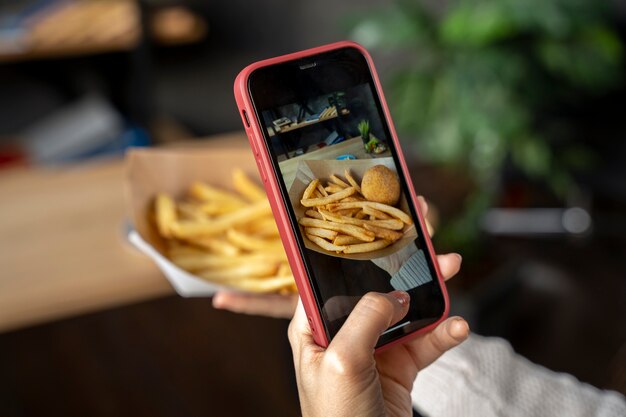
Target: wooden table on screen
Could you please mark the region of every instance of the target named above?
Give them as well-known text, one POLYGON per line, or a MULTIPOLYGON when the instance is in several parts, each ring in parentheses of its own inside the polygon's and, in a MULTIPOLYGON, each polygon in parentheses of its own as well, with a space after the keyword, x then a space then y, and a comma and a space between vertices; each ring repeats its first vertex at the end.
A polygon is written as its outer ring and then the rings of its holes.
MULTIPOLYGON (((281 172, 285 181, 286 188, 289 189, 295 177, 298 164, 300 161, 311 160, 315 160, 336 159, 337 156, 349 154, 353 155, 358 159, 371 159, 373 156, 365 152, 363 142, 360 136, 338 143, 335 145, 330 145, 316 150, 310 151, 302 155, 279 162, 281 172)), ((374 157, 386 157, 391 156, 390 151, 388 150, 383 153, 374 157)))
MULTIPOLYGON (((125 173, 123 160, 117 160, 68 166, 61 168, 23 168, 0 171, 0 263, 0 332, 98 310, 171 294, 173 289, 154 264, 126 241, 125 173)), ((211 138, 211 146, 248 146, 245 135, 238 133, 211 138)), ((203 146, 193 141, 189 146, 203 146)))

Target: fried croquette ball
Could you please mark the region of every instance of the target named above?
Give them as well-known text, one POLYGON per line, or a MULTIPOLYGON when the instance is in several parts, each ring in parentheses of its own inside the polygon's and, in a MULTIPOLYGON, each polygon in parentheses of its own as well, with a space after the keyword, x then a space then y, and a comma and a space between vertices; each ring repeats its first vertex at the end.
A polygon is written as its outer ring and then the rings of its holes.
POLYGON ((398 202, 400 195, 400 187, 399 180, 395 172, 383 165, 377 165, 370 168, 364 173, 361 184, 362 194, 368 200, 394 206, 398 202))

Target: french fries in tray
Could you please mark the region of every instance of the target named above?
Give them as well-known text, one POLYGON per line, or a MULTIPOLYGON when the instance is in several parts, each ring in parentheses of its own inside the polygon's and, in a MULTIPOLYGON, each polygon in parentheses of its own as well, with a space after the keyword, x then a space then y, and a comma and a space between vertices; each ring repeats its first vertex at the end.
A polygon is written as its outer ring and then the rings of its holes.
POLYGON ((391 158, 379 158, 368 160, 346 161, 325 160, 301 162, 289 193, 302 232, 305 237, 305 244, 309 249, 332 256, 361 260, 375 259, 392 254, 415 239, 417 235, 404 195, 395 206, 368 200, 362 193, 360 180, 367 169, 377 165, 384 165, 396 172, 391 158))
POLYGON ((308 239, 327 251, 348 254, 371 252, 384 248, 403 237, 403 233, 397 231, 403 229, 405 224, 409 225, 413 223, 411 218, 401 210, 392 206, 376 202, 368 201, 361 194, 360 187, 348 169, 344 169, 344 173, 347 183, 337 176, 333 174, 324 188, 319 179, 313 179, 305 190, 300 203, 306 207, 315 209, 305 211, 305 216, 299 220, 299 224, 304 227, 304 233, 308 239))
POLYGON ((262 293, 270 292, 293 293, 297 291, 265 192, 246 176, 242 170, 235 169, 232 174, 234 193, 202 182, 195 182, 189 187, 186 198, 176 201, 167 193, 159 193, 154 200, 154 218, 157 230, 166 243, 165 254, 175 265, 195 275, 211 282, 244 291, 262 293))

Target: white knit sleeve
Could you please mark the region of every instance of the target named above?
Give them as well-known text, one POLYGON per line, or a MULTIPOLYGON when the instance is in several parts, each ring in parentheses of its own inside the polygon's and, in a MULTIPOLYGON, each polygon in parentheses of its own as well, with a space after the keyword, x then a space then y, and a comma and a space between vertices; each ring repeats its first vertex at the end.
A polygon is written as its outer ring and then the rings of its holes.
POLYGON ((486 338, 472 334, 466 342, 448 352, 418 375, 413 388, 412 395, 414 406, 427 417, 469 417, 478 416, 483 417, 500 416, 515 417, 556 416, 579 417, 626 417, 626 398, 614 391, 603 391, 579 381, 570 375, 554 372, 535 364, 516 354, 506 340, 495 338, 486 338))

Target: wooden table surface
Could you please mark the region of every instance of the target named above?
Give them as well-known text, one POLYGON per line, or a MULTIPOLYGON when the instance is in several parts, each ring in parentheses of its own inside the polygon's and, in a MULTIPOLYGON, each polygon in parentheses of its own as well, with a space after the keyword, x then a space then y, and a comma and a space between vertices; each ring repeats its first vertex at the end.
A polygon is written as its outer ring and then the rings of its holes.
MULTIPOLYGON (((126 242, 125 170, 122 159, 56 168, 23 168, 0 171, 0 299, 0 332, 173 293, 173 289, 151 261, 126 242)), ((210 142, 215 146, 247 146, 245 136, 238 133, 219 137, 210 142)))

